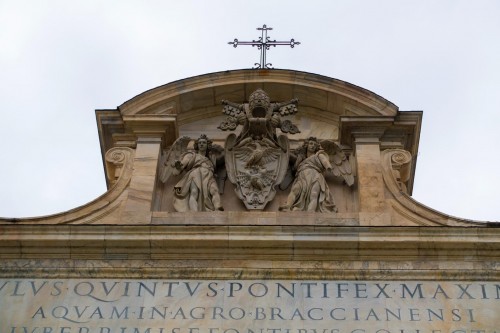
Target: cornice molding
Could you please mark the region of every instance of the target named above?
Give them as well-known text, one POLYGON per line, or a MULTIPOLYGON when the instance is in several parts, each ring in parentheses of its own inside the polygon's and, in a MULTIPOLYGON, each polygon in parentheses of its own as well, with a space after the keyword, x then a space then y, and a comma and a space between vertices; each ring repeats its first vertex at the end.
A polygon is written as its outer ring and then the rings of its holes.
POLYGON ((153 226, 35 225, 12 226, 0 226, 0 277, 103 277, 126 278, 292 278, 318 279, 332 278, 355 279, 458 279, 500 280, 500 228, 420 227, 366 227, 244 226, 153 226))

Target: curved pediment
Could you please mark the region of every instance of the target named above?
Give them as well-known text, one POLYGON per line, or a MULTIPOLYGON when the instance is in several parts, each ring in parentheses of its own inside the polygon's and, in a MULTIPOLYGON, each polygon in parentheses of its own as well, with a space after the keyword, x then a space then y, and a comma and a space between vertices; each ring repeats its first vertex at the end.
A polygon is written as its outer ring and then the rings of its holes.
MULTIPOLYGON (((481 223, 454 218, 434 211, 411 199, 422 116, 422 112, 400 112, 394 104, 370 91, 343 81, 314 74, 287 70, 238 70, 201 75, 170 83, 141 93, 113 110, 97 110, 96 114, 108 188, 108 192, 93 202, 65 213, 33 219, 7 221, 11 223, 132 224, 258 224, 302 225, 399 226, 487 226, 481 223), (174 166, 169 157, 180 137, 198 138, 202 132, 225 152, 225 170, 216 176, 213 170, 221 197, 210 203, 213 210, 225 208, 225 212, 207 212, 179 211, 173 203, 176 199, 173 190, 189 193, 193 190, 183 183, 184 189, 177 189, 190 171, 183 170, 170 178, 164 176, 166 168, 174 166), (295 184, 300 165, 291 166, 310 136, 315 138, 324 160, 329 158, 335 171, 327 168, 320 158, 309 166, 317 171, 314 176, 321 184, 322 196, 331 193, 327 209, 319 211, 294 211, 290 195, 294 190, 298 199, 300 192, 295 184), (253 94, 265 96, 265 109, 269 117, 253 117, 253 111, 249 113, 253 94), (220 127, 233 114, 235 135, 220 127), (257 198, 252 192, 267 192, 259 205, 251 202, 257 198), (243 130, 253 127, 264 132, 243 135, 243 130), (392 159, 396 156, 404 156, 404 163, 392 159), (290 123, 301 131, 290 131, 290 123), (227 175, 229 181, 219 182, 227 175), (256 157, 265 153, 267 157, 256 157)), ((190 138, 183 149, 194 155, 193 142, 190 138)), ((214 169, 218 169, 215 154, 210 160, 214 169)), ((210 185, 211 197, 216 197, 214 185, 210 185)), ((212 180, 205 178, 200 183, 209 184, 212 180)), ((302 177, 309 184, 310 175, 302 177)), ((199 163, 195 157, 190 164, 199 163)))
POLYGON ((213 111, 220 113, 221 100, 226 99, 242 102, 248 100, 248 96, 256 89, 260 88, 268 92, 272 99, 283 100, 298 98, 303 109, 311 112, 317 110, 338 115, 374 116, 372 115, 395 116, 398 110, 397 106, 371 91, 343 81, 315 74, 288 70, 235 70, 208 74, 192 77, 163 85, 140 94, 119 106, 119 110, 123 116, 143 115, 179 115, 179 121, 184 122, 198 118, 195 111, 204 112, 205 117, 213 111))
POLYGON ((201 130, 216 140, 223 141, 225 137, 216 127, 223 118, 221 101, 224 99, 239 103, 245 102, 253 91, 259 88, 265 90, 273 101, 283 101, 298 97, 300 110, 295 120, 300 124, 301 134, 290 139, 298 141, 312 135, 326 139, 339 140, 340 117, 395 117, 398 113, 398 107, 382 97, 368 90, 344 81, 316 74, 289 70, 248 70, 228 71, 206 74, 176 81, 148 90, 123 103, 116 110, 98 110, 96 113, 103 157, 107 150, 117 145, 133 147, 138 132, 163 133, 165 146, 172 144, 179 135, 193 135, 201 130))

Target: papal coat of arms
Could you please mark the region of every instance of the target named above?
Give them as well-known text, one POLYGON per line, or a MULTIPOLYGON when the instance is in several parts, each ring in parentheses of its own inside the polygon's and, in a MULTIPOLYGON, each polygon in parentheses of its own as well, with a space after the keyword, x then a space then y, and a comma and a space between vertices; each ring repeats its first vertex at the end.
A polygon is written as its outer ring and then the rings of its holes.
POLYGON ((244 203, 247 209, 254 210, 263 210, 268 202, 272 200, 276 193, 275 187, 281 183, 286 175, 289 163, 289 144, 286 135, 277 136, 275 129, 279 128, 284 133, 294 134, 300 131, 288 120, 282 120, 283 116, 290 115, 297 112, 297 99, 282 103, 271 103, 268 95, 263 90, 259 89, 250 95, 248 104, 237 104, 227 101, 223 101, 223 113, 227 115, 227 119, 218 126, 222 130, 234 130, 238 125, 242 125, 242 129, 239 135, 231 134, 227 137, 225 145, 225 161, 228 179, 235 185, 236 194, 244 203))

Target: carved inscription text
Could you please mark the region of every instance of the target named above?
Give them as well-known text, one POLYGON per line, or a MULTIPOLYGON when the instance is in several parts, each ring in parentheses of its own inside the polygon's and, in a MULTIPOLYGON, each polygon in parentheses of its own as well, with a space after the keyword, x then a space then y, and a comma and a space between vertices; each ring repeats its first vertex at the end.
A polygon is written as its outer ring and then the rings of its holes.
POLYGON ((500 283, 485 282, 381 281, 335 281, 237 280, 231 281, 209 280, 173 280, 25 279, 0 279, 0 333, 500 333, 500 283))

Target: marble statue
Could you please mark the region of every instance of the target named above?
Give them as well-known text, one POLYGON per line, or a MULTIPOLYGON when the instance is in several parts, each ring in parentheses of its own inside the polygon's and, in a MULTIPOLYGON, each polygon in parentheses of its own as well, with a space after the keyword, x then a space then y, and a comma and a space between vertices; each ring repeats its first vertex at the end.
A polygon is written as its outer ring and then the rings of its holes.
POLYGON ((225 163, 228 178, 235 186, 235 192, 249 210, 262 210, 275 196, 276 192, 275 187, 280 184, 286 174, 288 166, 288 157, 289 143, 286 135, 277 136, 276 129, 280 129, 282 133, 294 134, 299 132, 298 128, 288 120, 281 119, 285 116, 297 113, 297 98, 283 103, 271 103, 269 96, 262 89, 258 89, 249 96, 248 103, 239 104, 223 100, 223 112, 227 117, 218 128, 224 131, 234 130, 241 124, 242 129, 238 136, 231 134, 226 138, 225 147, 225 163))
POLYGON ((222 170, 221 161, 223 165, 223 148, 214 144, 203 134, 194 142, 194 151, 189 151, 187 147, 192 138, 184 136, 176 140, 167 155, 161 175, 160 180, 164 183, 173 175, 178 175, 184 172, 183 176, 174 187, 174 193, 173 206, 177 212, 196 211, 207 211, 224 210, 221 202, 220 193, 220 187, 215 176, 216 169, 222 170))
MULTIPOLYGON (((324 172, 331 172, 336 176, 342 176, 349 186, 353 185, 354 181, 350 164, 342 150, 332 140, 326 140, 320 141, 313 136, 304 141, 303 145, 296 154, 291 153, 291 161, 294 161, 292 168, 295 173, 295 177, 289 194, 286 203, 280 207, 280 211, 301 211, 324 212, 337 212, 337 208, 324 176, 324 172)), ((291 173, 287 174, 291 177, 291 173)))

